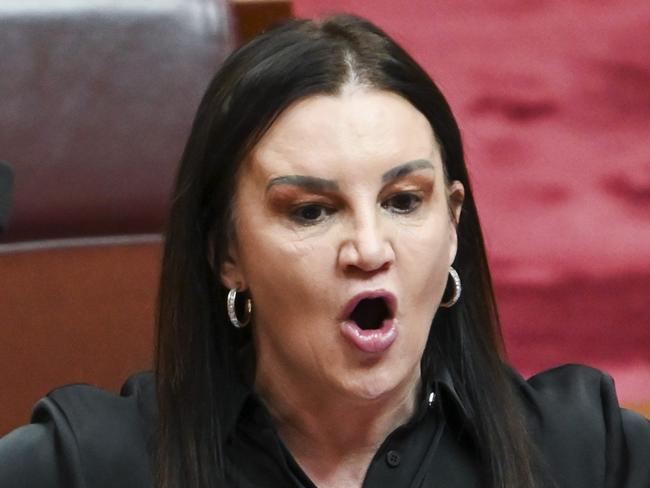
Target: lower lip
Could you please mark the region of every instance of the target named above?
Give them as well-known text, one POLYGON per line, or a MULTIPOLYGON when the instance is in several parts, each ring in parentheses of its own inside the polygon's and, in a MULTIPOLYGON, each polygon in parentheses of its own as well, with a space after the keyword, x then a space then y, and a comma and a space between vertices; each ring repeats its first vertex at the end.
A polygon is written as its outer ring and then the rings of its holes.
POLYGON ((367 330, 362 329, 353 321, 347 320, 341 323, 341 333, 351 344, 361 351, 368 353, 381 353, 389 349, 397 337, 397 331, 393 319, 388 319, 383 321, 382 328, 367 330))

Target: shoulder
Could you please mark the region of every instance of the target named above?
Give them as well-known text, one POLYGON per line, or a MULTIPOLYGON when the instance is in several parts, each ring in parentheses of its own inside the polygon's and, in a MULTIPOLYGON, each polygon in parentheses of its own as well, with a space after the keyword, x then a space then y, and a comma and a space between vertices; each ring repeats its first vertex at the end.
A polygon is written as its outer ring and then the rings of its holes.
POLYGON ((31 486, 102 487, 107 486, 137 487, 150 485, 149 463, 149 452, 156 412, 155 389, 153 374, 141 373, 130 378, 123 387, 119 395, 85 384, 70 385, 55 389, 37 403, 34 409, 31 424, 15 430, 0 440, 0 486, 31 486))
POLYGON ((53 390, 36 404, 32 416, 32 422, 40 422, 52 420, 59 423, 66 422, 78 436, 78 440, 95 440, 86 437, 104 433, 113 433, 115 429, 133 432, 134 428, 141 430, 155 414, 156 407, 154 379, 152 373, 140 373, 130 377, 122 387, 119 395, 88 384, 72 384, 53 390))
POLYGON ((554 472, 560 473, 560 481, 566 482, 566 486, 582 486, 577 479, 592 478, 592 486, 647 486, 627 483, 636 476, 650 485, 650 469, 644 460, 650 458, 650 422, 642 416, 620 408, 611 376, 601 371, 587 366, 571 364, 544 371, 525 380, 513 372, 514 382, 522 400, 530 432, 542 454, 554 472))
POLYGON ((532 376, 527 381, 513 372, 515 386, 522 400, 530 428, 541 440, 554 444, 560 441, 578 444, 582 441, 588 446, 605 445, 601 442, 593 442, 604 439, 607 428, 606 421, 608 415, 618 409, 613 381, 610 376, 596 369, 585 366, 571 364, 551 369, 532 376))
POLYGON ((514 380, 530 414, 548 423, 553 421, 588 426, 601 433, 608 422, 614 421, 621 416, 635 422, 647 423, 647 419, 637 414, 625 411, 623 416, 617 397, 613 378, 605 372, 584 365, 568 364, 541 372, 525 380, 513 372, 514 380))
POLYGON ((541 372, 531 377, 525 382, 521 377, 515 379, 519 389, 528 404, 533 407, 537 414, 545 414, 562 409, 565 414, 578 414, 582 416, 601 415, 603 408, 614 407, 609 402, 613 402, 617 404, 613 379, 609 375, 599 370, 583 365, 569 364, 541 372), (608 404, 603 405, 600 399, 608 399, 608 404))

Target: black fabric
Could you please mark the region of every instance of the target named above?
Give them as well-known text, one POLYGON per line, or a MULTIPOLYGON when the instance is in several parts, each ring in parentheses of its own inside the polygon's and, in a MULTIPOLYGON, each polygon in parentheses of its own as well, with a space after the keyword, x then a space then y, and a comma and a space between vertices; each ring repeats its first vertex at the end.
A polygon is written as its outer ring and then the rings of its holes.
MULTIPOLYGON (((138 488, 152 486, 150 451, 156 418, 154 381, 152 374, 144 373, 130 378, 119 396, 85 385, 71 385, 53 391, 36 405, 31 424, 20 428, 0 439, 0 488, 60 488, 103 487, 138 488)), ((596 370, 582 366, 570 365, 544 372, 527 381, 513 373, 512 380, 522 399, 530 433, 541 455, 544 468, 558 488, 650 488, 650 422, 642 416, 619 408, 611 378, 596 370)), ((448 375, 443 371, 422 395, 418 409, 411 420, 391 433, 375 455, 365 477, 364 488, 387 487, 423 487, 470 488, 483 486, 480 464, 471 433, 472 420, 461 405, 448 375)), ((235 412, 227 446, 227 469, 232 485, 243 488, 276 487, 315 487, 279 439, 267 411, 253 391, 244 388, 232 399, 235 412)))

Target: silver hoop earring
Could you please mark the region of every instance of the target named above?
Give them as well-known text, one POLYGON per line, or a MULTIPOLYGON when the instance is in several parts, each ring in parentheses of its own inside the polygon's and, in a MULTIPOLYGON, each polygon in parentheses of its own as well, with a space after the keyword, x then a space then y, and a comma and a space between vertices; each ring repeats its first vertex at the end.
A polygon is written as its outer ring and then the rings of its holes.
POLYGON ((237 316, 235 306, 236 298, 238 290, 235 287, 229 290, 227 298, 227 310, 229 318, 233 326, 239 329, 245 327, 250 322, 252 311, 252 302, 250 298, 247 299, 245 306, 246 311, 246 315, 244 319, 240 321, 237 316))
POLYGON ((461 284, 460 278, 457 272, 454 268, 450 266, 449 273, 452 278, 454 282, 454 293, 452 297, 448 301, 440 303, 440 307, 449 308, 456 304, 461 294, 462 289, 461 284))

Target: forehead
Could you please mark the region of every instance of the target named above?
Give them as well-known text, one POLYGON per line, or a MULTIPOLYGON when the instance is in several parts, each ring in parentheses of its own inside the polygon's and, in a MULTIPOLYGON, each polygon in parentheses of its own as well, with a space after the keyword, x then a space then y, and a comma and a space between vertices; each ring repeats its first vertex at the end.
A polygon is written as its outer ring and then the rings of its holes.
POLYGON ((337 177, 344 173, 351 176, 356 172, 362 175, 374 170, 382 172, 394 165, 417 159, 430 159, 435 166, 439 158, 439 153, 430 124, 424 116, 404 98, 394 93, 375 89, 354 87, 345 89, 338 95, 315 95, 297 102, 284 111, 251 152, 247 162, 248 168, 253 174, 261 178, 283 174, 307 174, 326 177, 337 177))

